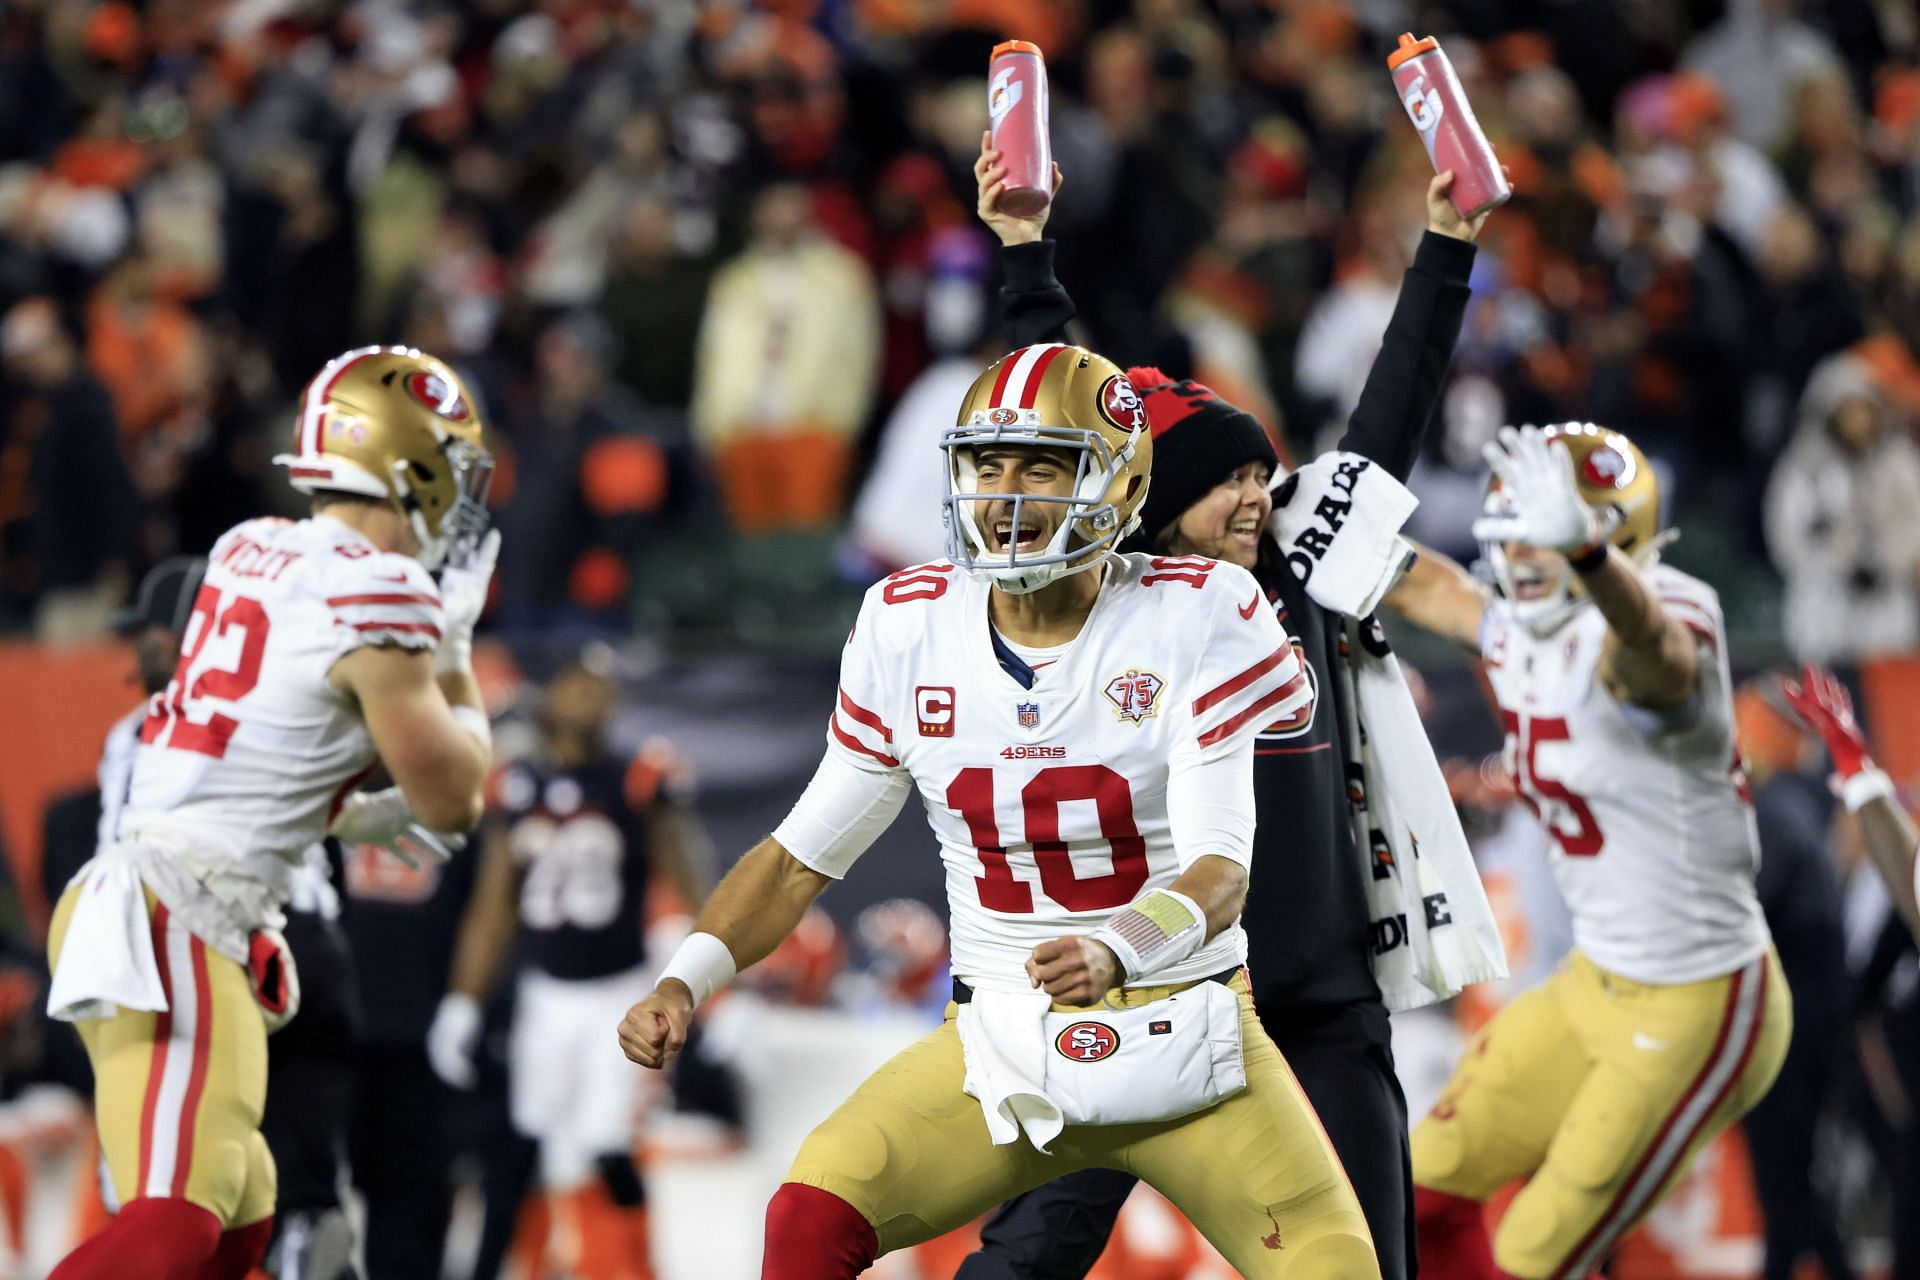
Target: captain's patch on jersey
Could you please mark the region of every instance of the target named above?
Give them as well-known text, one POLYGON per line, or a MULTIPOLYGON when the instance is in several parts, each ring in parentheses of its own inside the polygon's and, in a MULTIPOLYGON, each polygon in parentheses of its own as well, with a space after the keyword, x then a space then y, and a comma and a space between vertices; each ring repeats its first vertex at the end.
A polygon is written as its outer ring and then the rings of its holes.
POLYGON ((1154 672, 1135 669, 1130 669, 1108 681, 1104 687, 1104 694, 1115 709, 1121 720, 1136 724, 1157 713, 1159 697, 1165 686, 1164 680, 1154 672))
POLYGON ((1107 1024, 1089 1021, 1074 1023, 1063 1029, 1055 1039, 1055 1048, 1062 1056, 1078 1062, 1094 1062, 1108 1057, 1118 1050, 1120 1042, 1119 1034, 1107 1024))
POLYGON ((916 686, 915 697, 919 736, 942 738, 951 737, 954 731, 955 705, 955 691, 953 687, 939 686, 916 686))

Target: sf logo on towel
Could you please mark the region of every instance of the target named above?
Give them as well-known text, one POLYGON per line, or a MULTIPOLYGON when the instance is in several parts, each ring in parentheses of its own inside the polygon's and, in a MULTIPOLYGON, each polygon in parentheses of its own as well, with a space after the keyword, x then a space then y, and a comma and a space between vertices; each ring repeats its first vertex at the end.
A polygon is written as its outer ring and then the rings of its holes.
POLYGON ((1119 1048, 1120 1037, 1110 1026, 1095 1022, 1077 1022, 1063 1029, 1055 1041, 1056 1050, 1063 1056, 1078 1062, 1095 1062, 1110 1056, 1119 1048))

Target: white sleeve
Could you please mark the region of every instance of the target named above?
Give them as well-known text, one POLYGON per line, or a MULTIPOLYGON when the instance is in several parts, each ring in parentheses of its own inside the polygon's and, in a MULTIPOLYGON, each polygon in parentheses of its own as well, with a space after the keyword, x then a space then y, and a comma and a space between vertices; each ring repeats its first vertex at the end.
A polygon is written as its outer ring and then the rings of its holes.
POLYGON ((1176 749, 1170 763, 1166 794, 1169 825, 1177 862, 1183 872, 1203 856, 1216 855, 1250 868, 1256 819, 1253 780, 1253 740, 1249 735, 1227 753, 1210 753, 1184 745, 1176 749))
POLYGON ((338 556, 324 570, 325 604, 331 617, 336 658, 367 645, 395 647, 413 651, 432 651, 446 628, 439 587, 418 560, 389 552, 361 556, 338 556))
POLYGON ((1314 689, 1292 643, 1251 574, 1235 565, 1221 564, 1209 574, 1203 598, 1210 610, 1210 627, 1194 675, 1192 687, 1199 691, 1191 704, 1190 723, 1179 744, 1181 748, 1195 746, 1208 758, 1229 756, 1246 747, 1263 727, 1304 713, 1314 701, 1314 689))
POLYGON ((877 640, 876 592, 869 592, 843 650, 839 683, 829 718, 827 738, 828 755, 858 770, 897 772, 902 769, 893 733, 883 716, 891 714, 886 675, 886 656, 877 640))
POLYGON ((797 860, 818 872, 839 880, 898 815, 912 786, 910 775, 898 770, 877 771, 855 766, 835 750, 828 750, 803 794, 771 836, 797 860))

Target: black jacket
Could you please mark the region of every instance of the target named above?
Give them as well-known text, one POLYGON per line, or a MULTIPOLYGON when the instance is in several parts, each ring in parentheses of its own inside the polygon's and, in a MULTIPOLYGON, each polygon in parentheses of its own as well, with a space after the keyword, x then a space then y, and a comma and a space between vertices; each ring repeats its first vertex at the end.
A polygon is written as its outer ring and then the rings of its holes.
MULTIPOLYGON (((1380 995, 1371 973, 1368 906, 1344 775, 1347 752, 1340 738, 1343 695, 1332 664, 1341 620, 1311 601, 1284 566, 1263 563, 1256 573, 1307 665, 1318 695, 1312 723, 1286 737, 1264 735, 1256 742, 1255 783, 1258 815, 1250 890, 1244 914, 1256 1000, 1269 1015, 1275 1007, 1312 1008, 1364 1002, 1378 1006, 1380 995)), ((1469 243, 1427 232, 1406 273, 1394 314, 1339 448, 1371 458, 1405 481, 1437 405, 1470 291, 1467 280, 1476 249, 1469 243)), ((1046 241, 1003 249, 1002 315, 1012 347, 1066 339, 1065 330, 1076 309, 1053 272, 1053 245, 1046 241)))

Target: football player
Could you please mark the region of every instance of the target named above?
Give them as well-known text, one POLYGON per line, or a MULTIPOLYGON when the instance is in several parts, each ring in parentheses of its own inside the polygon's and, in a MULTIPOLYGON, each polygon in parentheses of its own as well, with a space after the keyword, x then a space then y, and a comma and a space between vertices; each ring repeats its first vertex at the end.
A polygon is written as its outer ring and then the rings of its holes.
POLYGON ((1659 484, 1645 456, 1623 435, 1588 423, 1504 429, 1486 451, 1495 479, 1476 529, 1499 588, 1495 595, 1446 558, 1423 551, 1389 602, 1409 619, 1480 653, 1505 726, 1507 762, 1520 794, 1547 830, 1555 875, 1573 915, 1575 950, 1557 974, 1507 1005, 1475 1038, 1444 1093, 1411 1137, 1422 1275, 1429 1277, 1585 1278, 1596 1271, 1625 1232, 1647 1214, 1700 1148, 1762 1098, 1781 1065, 1792 1029, 1789 997, 1755 891, 1757 840, 1735 744, 1725 629, 1715 591, 1660 561, 1659 484), (1512 1181, 1525 1180, 1488 1247, 1480 1204, 1512 1181))
POLYGON ((647 990, 644 935, 647 888, 657 869, 695 910, 705 897, 696 865, 705 862, 706 834, 686 801, 691 778, 685 761, 663 740, 632 756, 615 752, 606 741, 607 724, 618 703, 608 679, 575 663, 550 679, 539 707, 540 750, 501 769, 492 785, 479 882, 460 929, 450 986, 427 1035, 427 1049, 437 1075, 457 1088, 471 1087, 483 1004, 510 949, 523 961, 515 1000, 510 1069, 511 1111, 516 1130, 540 1142, 541 1177, 556 1225, 548 1253, 567 1275, 586 1280, 620 1280, 651 1275, 644 1194, 634 1155, 640 1079, 605 1036, 636 995, 647 990))
POLYGON ((943 446, 950 560, 901 571, 870 588, 846 646, 824 761, 787 819, 727 875, 653 992, 621 1021, 619 1039, 634 1062, 659 1068, 679 1051, 696 1005, 774 947, 918 790, 946 866, 955 984, 944 1024, 882 1067, 808 1137, 768 1210, 762 1275, 770 1280, 851 1280, 880 1255, 941 1235, 1009 1196, 1079 1168, 1126 1168, 1162 1191, 1245 1276, 1377 1280, 1379 1270, 1359 1204, 1297 1084, 1252 1011, 1240 918, 1253 830, 1252 737, 1275 718, 1303 710, 1314 696, 1293 647, 1248 571, 1206 558, 1118 554, 1148 491, 1152 439, 1137 390, 1111 361, 1078 347, 1046 343, 1011 352, 976 379, 943 446))
MULTIPOLYGON (((1154 433, 1155 473, 1138 540, 1157 553, 1203 555, 1249 568, 1293 638, 1312 683, 1325 692, 1317 713, 1276 719, 1260 731, 1255 748, 1255 864, 1246 911, 1253 992, 1261 1018, 1324 1124, 1367 1216, 1385 1280, 1404 1280, 1413 1262, 1412 1182, 1407 1152, 1407 1109, 1394 1069, 1387 1010, 1373 975, 1373 937, 1345 765, 1353 757, 1343 710, 1343 618, 1321 606, 1284 564, 1267 526, 1278 458, 1261 422, 1198 382, 1172 381, 1155 369, 1132 369, 1154 433)), ((1450 205, 1451 174, 1442 174, 1427 189, 1428 222, 1341 448, 1365 457, 1404 482, 1434 411, 1469 296, 1468 280, 1484 215, 1468 223, 1450 205)), ((982 1248, 961 1267, 958 1280, 1069 1280, 1091 1271, 1136 1180, 1123 1172, 1092 1170, 1037 1189, 1002 1209, 982 1232, 982 1248)), ((996 207, 1006 170, 985 136, 976 166, 979 215, 1004 243, 1002 307, 1012 342, 1057 339, 1076 312, 1052 270, 1052 243, 1041 239, 1048 212, 1020 219, 996 207)))
MULTIPOLYGON (((299 973, 303 1019, 269 1040, 269 1078, 261 1128, 276 1166, 277 1210, 265 1268, 271 1274, 325 1280, 348 1274, 355 1235, 339 1197, 346 1166, 337 1145, 349 1110, 351 1075, 344 1062, 358 1020, 357 999, 325 846, 315 844, 291 870, 283 931, 299 973)), ((133 607, 118 620, 118 629, 133 642, 140 680, 148 699, 163 692, 172 678, 207 562, 201 557, 173 556, 154 566, 140 582, 133 607)), ((101 812, 94 850, 116 840, 147 709, 144 701, 110 730, 98 770, 101 812)), ((418 827, 411 833, 416 843, 437 857, 450 856, 449 843, 418 827)), ((375 800, 351 796, 346 826, 353 826, 352 814, 375 800)), ((77 867, 69 867, 60 883, 70 880, 77 867)))
POLYGON ((61 896, 49 936, 52 1013, 76 1021, 96 1076, 96 1120, 119 1214, 54 1270, 58 1280, 241 1278, 259 1261, 271 1230, 276 1174, 260 1129, 266 1084, 268 1031, 294 1015, 299 987, 278 928, 293 866, 330 828, 358 842, 395 843, 412 830, 462 831, 478 819, 491 735, 470 668, 471 635, 485 598, 498 536, 486 533, 486 491, 491 468, 480 421, 454 372, 436 359, 406 348, 353 350, 328 364, 302 394, 292 452, 278 459, 314 504, 308 520, 251 519, 224 534, 211 550, 171 680, 149 701, 117 830, 61 896), (349 792, 379 758, 399 785, 344 808, 349 792))

